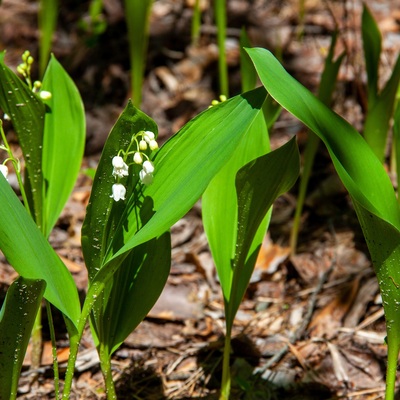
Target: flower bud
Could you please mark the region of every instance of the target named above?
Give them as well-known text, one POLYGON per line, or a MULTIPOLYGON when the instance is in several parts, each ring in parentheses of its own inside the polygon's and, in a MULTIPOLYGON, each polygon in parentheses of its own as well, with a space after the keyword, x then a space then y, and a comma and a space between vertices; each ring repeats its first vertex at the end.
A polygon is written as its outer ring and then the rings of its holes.
POLYGON ((158 149, 158 144, 155 140, 151 140, 149 143, 149 148, 152 150, 154 150, 158 149))
POLYGON ((45 100, 49 100, 52 96, 51 92, 43 90, 41 91, 40 91, 39 95, 41 99, 45 100))
POLYGON ((140 152, 136 152, 135 154, 134 152, 134 155, 133 159, 136 164, 142 164, 143 160, 143 158, 140 152))
POLYGON ((145 140, 141 140, 139 143, 139 148, 142 152, 143 151, 147 150, 147 142, 145 140))
POLYGON ((153 132, 149 131, 145 131, 143 135, 144 140, 148 143, 150 143, 150 141, 155 139, 155 134, 153 132))

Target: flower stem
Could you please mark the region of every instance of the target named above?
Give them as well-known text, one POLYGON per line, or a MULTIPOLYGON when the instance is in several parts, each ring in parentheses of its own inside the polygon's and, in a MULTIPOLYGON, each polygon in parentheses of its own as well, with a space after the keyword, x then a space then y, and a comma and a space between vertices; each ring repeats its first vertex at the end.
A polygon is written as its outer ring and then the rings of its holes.
POLYGON ((9 159, 13 164, 14 169, 15 171, 19 186, 22 198, 23 198, 24 205, 29 215, 32 216, 32 215, 27 197, 21 176, 20 168, 20 164, 18 160, 14 157, 11 149, 6 138, 5 132, 4 132, 2 120, 0 120, 0 132, 1 138, 4 144, 4 148, 5 150, 8 154, 9 159))

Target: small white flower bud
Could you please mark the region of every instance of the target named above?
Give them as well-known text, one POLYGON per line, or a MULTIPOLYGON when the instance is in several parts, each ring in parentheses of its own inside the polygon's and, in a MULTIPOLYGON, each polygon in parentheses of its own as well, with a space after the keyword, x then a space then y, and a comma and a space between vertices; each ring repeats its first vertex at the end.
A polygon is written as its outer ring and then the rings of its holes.
POLYGON ((155 139, 155 134, 153 132, 149 131, 145 131, 143 135, 144 140, 148 143, 150 143, 150 141, 155 139))
POLYGON ((128 165, 124 162, 123 158, 119 156, 115 156, 112 160, 113 170, 113 176, 119 177, 121 178, 129 175, 129 170, 128 165))
POLYGON ((143 151, 147 150, 147 142, 145 140, 141 140, 139 143, 139 148, 142 152, 143 151))
POLYGON ((143 171, 147 174, 152 174, 154 171, 154 166, 152 162, 148 160, 146 160, 143 164, 143 171))
POLYGON ((133 154, 135 155, 134 156, 133 159, 136 164, 142 164, 143 160, 143 158, 141 154, 142 153, 137 152, 133 154))
POLYGON ((149 148, 152 150, 154 150, 158 149, 158 144, 155 140, 151 140, 149 143, 149 148))
POLYGON ((41 99, 45 100, 49 100, 52 96, 51 92, 42 90, 43 91, 40 91, 39 95, 41 99))
POLYGON ((125 200, 126 188, 121 184, 117 183, 112 186, 112 194, 110 197, 114 199, 114 201, 118 202, 120 200, 125 200))
POLYGON ((3 175, 6 179, 8 175, 8 167, 5 165, 4 164, 0 164, 0 171, 3 175))

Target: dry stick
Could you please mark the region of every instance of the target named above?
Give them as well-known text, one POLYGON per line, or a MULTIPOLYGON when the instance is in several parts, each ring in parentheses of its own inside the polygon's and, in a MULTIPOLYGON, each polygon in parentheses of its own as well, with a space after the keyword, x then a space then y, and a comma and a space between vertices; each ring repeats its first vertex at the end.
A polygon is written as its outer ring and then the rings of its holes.
MULTIPOLYGON (((321 275, 317 285, 310 298, 308 308, 306 313, 300 325, 293 334, 289 335, 288 340, 290 344, 293 344, 301 338, 305 332, 311 320, 316 304, 318 295, 321 291, 324 285, 336 264, 336 255, 334 254, 330 267, 325 271, 321 275)), ((263 373, 273 365, 279 362, 289 350, 289 344, 287 344, 277 353, 259 370, 261 374, 263 373)), ((334 239, 336 244, 336 237, 332 227, 329 228, 333 233, 334 239)))

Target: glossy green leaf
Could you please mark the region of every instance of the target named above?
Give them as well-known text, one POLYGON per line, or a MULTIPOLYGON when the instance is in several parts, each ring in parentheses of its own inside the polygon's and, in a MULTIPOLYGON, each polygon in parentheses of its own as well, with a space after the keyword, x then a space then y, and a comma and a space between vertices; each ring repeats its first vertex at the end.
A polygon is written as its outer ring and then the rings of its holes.
POLYGON ((53 96, 45 102, 48 109, 45 116, 43 147, 43 175, 45 184, 44 191, 44 204, 42 230, 46 237, 49 235, 73 189, 80 169, 83 154, 86 135, 84 110, 81 98, 75 85, 56 58, 52 56, 43 80, 42 89, 50 92, 53 96))
POLYGON ((263 83, 269 92, 280 104, 304 123, 322 139, 329 152, 339 176, 349 192, 366 239, 380 287, 387 325, 388 354, 389 358, 387 378, 387 399, 393 399, 397 360, 400 343, 400 271, 398 267, 400 260, 400 213, 396 197, 390 180, 379 160, 365 141, 352 126, 317 100, 311 93, 287 73, 271 53, 261 48, 248 50, 263 83))
POLYGON ((44 280, 32 280, 19 277, 9 288, 0 312, 0 399, 16 399, 19 377, 27 347, 29 342, 31 333, 38 310, 41 305, 42 296, 46 286, 44 280))
MULTIPOLYGON (((202 219, 218 274, 226 304, 231 301, 231 288, 233 276, 232 262, 236 252, 238 207, 235 183, 236 175, 240 168, 252 160, 270 151, 268 132, 263 114, 260 113, 242 138, 231 158, 211 181, 202 197, 202 219)), ((255 247, 261 243, 266 232, 269 219, 265 220, 256 239, 255 247)), ((240 301, 244 294, 240 294, 240 301)))
MULTIPOLYGON (((118 269, 125 258, 133 248, 163 234, 193 206, 214 176, 230 158, 242 137, 260 113, 266 94, 264 88, 235 97, 204 112, 188 123, 159 150, 154 160, 155 168, 154 183, 150 186, 144 187, 141 196, 144 205, 149 208, 146 214, 152 217, 138 230, 138 216, 129 210, 136 202, 134 189, 127 193, 127 207, 120 202, 109 208, 105 203, 109 198, 113 181, 111 163, 112 156, 130 139, 132 120, 137 112, 130 103, 127 108, 125 121, 127 136, 121 143, 117 142, 101 156, 109 160, 110 167, 99 166, 98 176, 107 182, 93 188, 89 207, 100 209, 99 213, 103 213, 101 218, 95 218, 89 210, 82 237, 82 243, 91 278, 91 284, 88 295, 89 301, 103 290, 105 284, 118 269), (122 221, 122 225, 117 225, 110 216, 111 208, 122 221), (105 231, 111 235, 109 239, 105 238, 105 231), (103 221, 109 221, 106 228, 103 221), (126 214, 122 219, 122 213, 126 214)), ((132 181, 127 187, 132 188, 136 187, 136 181, 132 181)))
POLYGON ((33 197, 28 197, 35 221, 40 225, 42 220, 42 205, 43 201, 42 186, 43 181, 42 172, 42 160, 43 130, 45 107, 42 101, 4 64, 4 51, 0 55, 0 107, 11 119, 17 134, 19 142, 23 152, 26 163, 26 178, 25 182, 27 195, 33 197))
POLYGON ((96 337, 99 343, 106 348, 110 355, 121 345, 126 338, 139 324, 146 316, 158 299, 164 287, 169 274, 171 261, 171 247, 170 234, 167 232, 162 235, 134 248, 124 260, 118 271, 107 286, 108 296, 109 301, 103 304, 98 308, 96 303, 92 325, 97 328, 96 337))
POLYGON ((47 241, 12 190, 6 179, 0 173, 0 222, 0 248, 9 262, 18 273, 25 278, 45 280, 47 284, 44 297, 56 307, 76 325, 80 314, 80 305, 76 286, 70 273, 47 241))
POLYGON ((233 277, 231 290, 232 304, 229 308, 229 317, 233 318, 236 313, 244 294, 251 276, 262 241, 255 241, 265 220, 268 211, 276 199, 291 188, 297 179, 300 171, 300 162, 298 148, 294 137, 288 143, 272 152, 257 158, 246 165, 238 171, 236 178, 236 186, 238 206, 236 250, 232 268, 233 272, 233 277))
POLYGON ((368 79, 367 85, 368 93, 368 109, 371 109, 374 105, 378 97, 379 63, 380 62, 381 46, 382 37, 376 22, 368 8, 364 3, 362 17, 362 34, 365 62, 368 79))
POLYGON ((400 56, 399 56, 394 67, 390 78, 382 91, 378 96, 373 105, 368 111, 364 125, 364 131, 363 133, 366 141, 371 147, 378 158, 383 162, 384 160, 388 134, 390 126, 390 122, 393 115, 394 106, 396 98, 396 94, 399 86, 400 78, 400 56))
MULTIPOLYGON (((89 273, 89 277, 91 281, 105 262, 108 251, 115 252, 121 247, 124 242, 121 232, 128 214, 137 207, 141 206, 142 198, 140 194, 141 186, 138 182, 138 173, 141 167, 132 165, 130 169, 130 174, 123 182, 127 190, 126 197, 127 201, 116 202, 111 198, 112 186, 115 182, 115 178, 112 174, 112 160, 117 154, 120 149, 126 150, 131 142, 132 135, 143 130, 153 131, 157 137, 158 130, 155 122, 129 102, 127 106, 112 129, 103 150, 102 155, 94 179, 86 215, 82 229, 82 247, 86 264, 89 273), (114 245, 113 240, 116 235, 114 245)), ((134 213, 135 222, 128 228, 132 237, 141 226, 141 219, 134 213)), ((158 234, 164 233, 168 228, 158 234)))

